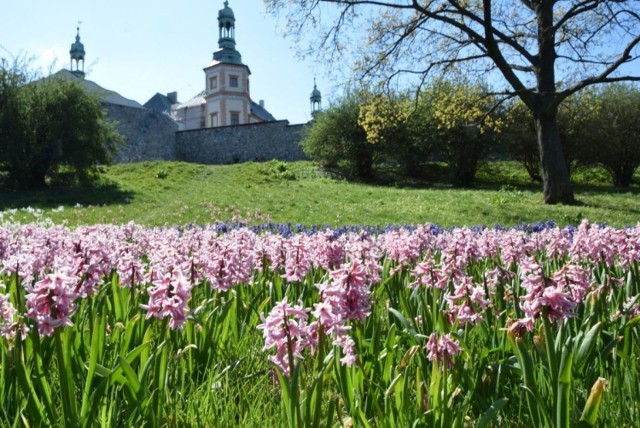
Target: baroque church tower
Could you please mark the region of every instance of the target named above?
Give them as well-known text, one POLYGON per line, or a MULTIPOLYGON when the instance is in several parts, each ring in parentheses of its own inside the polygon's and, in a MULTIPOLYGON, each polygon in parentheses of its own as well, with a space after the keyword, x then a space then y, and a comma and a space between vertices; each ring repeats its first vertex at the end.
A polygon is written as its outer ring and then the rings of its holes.
POLYGON ((213 61, 204 68, 206 89, 205 94, 207 115, 206 120, 206 127, 247 124, 251 122, 251 104, 249 82, 250 71, 248 66, 242 63, 241 54, 236 50, 235 33, 235 20, 234 13, 225 0, 224 7, 218 14, 218 28, 219 32, 218 49, 213 54, 213 61))
POLYGON ((243 63, 240 52, 236 49, 235 30, 235 17, 228 1, 224 1, 224 7, 218 13, 218 49, 214 52, 212 61, 203 69, 205 74, 205 90, 191 99, 172 108, 172 113, 181 130, 187 130, 273 121, 276 119, 265 109, 262 101, 256 103, 251 100, 249 79, 250 73, 249 67, 243 63))

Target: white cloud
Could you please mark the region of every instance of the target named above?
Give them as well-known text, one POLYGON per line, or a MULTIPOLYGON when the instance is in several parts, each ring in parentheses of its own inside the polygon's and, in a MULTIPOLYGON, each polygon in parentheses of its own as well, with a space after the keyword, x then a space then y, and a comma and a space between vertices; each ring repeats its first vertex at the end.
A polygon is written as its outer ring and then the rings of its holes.
POLYGON ((41 70, 46 73, 50 71, 52 72, 68 66, 69 56, 68 48, 64 47, 59 44, 53 44, 35 55, 34 62, 34 67, 41 70))

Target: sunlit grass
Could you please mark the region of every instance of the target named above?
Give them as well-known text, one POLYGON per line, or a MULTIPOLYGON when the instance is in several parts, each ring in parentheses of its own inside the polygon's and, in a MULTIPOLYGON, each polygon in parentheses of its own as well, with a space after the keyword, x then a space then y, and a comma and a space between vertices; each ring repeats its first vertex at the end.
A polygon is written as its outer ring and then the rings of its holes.
POLYGON ((105 169, 98 188, 74 189, 54 188, 39 192, 0 192, 0 210, 33 207, 46 209, 45 215, 57 223, 66 222, 70 225, 105 223, 123 224, 132 221, 151 226, 240 220, 256 223, 270 222, 333 226, 356 224, 374 225, 432 223, 448 227, 456 225, 513 225, 551 220, 561 224, 575 224, 582 218, 618 226, 635 224, 640 218, 640 208, 637 203, 638 185, 624 190, 610 188, 602 171, 590 170, 577 174, 576 196, 580 203, 575 206, 551 206, 543 204, 541 185, 530 183, 524 171, 515 164, 502 162, 488 164, 481 169, 475 189, 459 189, 451 187, 442 177, 412 181, 387 177, 374 183, 350 182, 326 172, 309 162, 282 163, 274 162, 212 166, 173 162, 151 162, 115 165, 105 169))

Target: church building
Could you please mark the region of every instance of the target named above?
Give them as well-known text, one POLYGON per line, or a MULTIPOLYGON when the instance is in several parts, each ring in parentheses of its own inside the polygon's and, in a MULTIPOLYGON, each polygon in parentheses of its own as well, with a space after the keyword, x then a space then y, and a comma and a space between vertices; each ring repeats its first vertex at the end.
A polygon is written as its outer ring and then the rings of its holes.
POLYGON ((219 32, 218 49, 214 52, 212 61, 204 68, 205 80, 205 89, 193 98, 172 108, 172 116, 178 124, 180 130, 187 130, 275 121, 274 117, 266 110, 262 101, 255 103, 250 96, 250 68, 242 62, 241 53, 236 49, 235 32, 235 15, 226 0, 223 7, 218 14, 218 28, 219 32))
MULTIPOLYGON (((81 41, 79 27, 70 51, 70 67, 59 71, 50 77, 77 81, 87 93, 96 94, 106 112, 107 118, 115 122, 124 142, 115 155, 114 162, 132 162, 163 159, 210 164, 221 164, 276 159, 284 161, 293 161, 307 158, 299 144, 305 124, 292 125, 286 120, 277 120, 265 109, 262 101, 255 103, 250 96, 249 67, 243 63, 240 52, 236 49, 235 32, 235 18, 228 1, 224 1, 224 8, 218 12, 218 48, 213 54, 212 61, 204 68, 205 90, 184 103, 179 103, 176 91, 166 94, 157 93, 143 105, 86 79, 84 65, 86 53, 84 45, 81 41)), ((321 95, 314 81, 314 86, 310 96, 311 115, 314 119, 321 110, 321 95)))

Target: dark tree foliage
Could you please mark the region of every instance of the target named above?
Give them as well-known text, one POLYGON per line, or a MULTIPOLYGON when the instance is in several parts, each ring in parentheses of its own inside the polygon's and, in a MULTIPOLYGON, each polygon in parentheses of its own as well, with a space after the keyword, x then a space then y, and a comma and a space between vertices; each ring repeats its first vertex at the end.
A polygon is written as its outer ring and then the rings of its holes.
POLYGON ((500 118, 497 111, 490 112, 491 99, 481 87, 464 85, 457 82, 438 81, 424 90, 418 100, 414 102, 405 94, 392 94, 367 90, 356 91, 317 116, 306 132, 302 144, 305 154, 329 167, 342 167, 350 176, 367 179, 374 175, 374 167, 397 168, 408 177, 421 177, 428 162, 444 162, 448 165, 454 186, 473 187, 479 164, 496 145, 500 118), (463 114, 455 114, 460 110, 464 110, 463 114))
MULTIPOLYGON (((509 156, 524 167, 533 182, 542 182, 542 167, 539 153, 535 120, 530 110, 521 102, 517 101, 509 106, 508 111, 505 116, 506 125, 499 137, 498 146, 504 147, 509 156)), ((588 120, 582 109, 584 105, 580 96, 574 96, 562 104, 558 112, 560 137, 563 143, 562 147, 566 166, 570 176, 576 169, 585 164, 585 160, 581 153, 585 131, 588 132, 586 124, 588 120)))
POLYGON ((114 125, 108 121, 98 98, 85 92, 79 82, 68 80, 54 76, 30 82, 25 72, 18 67, 10 67, 3 61, 0 74, 0 170, 4 175, 4 185, 23 189, 44 187, 48 178, 53 178, 62 171, 66 171, 78 180, 87 180, 95 173, 98 164, 108 164, 120 138, 114 125))
POLYGON ((363 179, 371 178, 373 171, 374 155, 377 149, 374 145, 368 143, 366 139, 366 133, 358 123, 359 107, 362 101, 362 96, 355 91, 344 97, 340 102, 319 113, 306 130, 301 145, 306 155, 328 167, 338 167, 344 169, 348 175, 363 179))
POLYGON ((434 130, 438 127, 429 104, 424 98, 421 102, 416 103, 415 107, 406 124, 406 138, 404 142, 397 147, 389 147, 387 151, 397 153, 398 159, 407 175, 412 176, 420 176, 425 162, 437 160, 442 156, 442 146, 438 135, 434 130))
POLYGON ((444 158, 449 166, 452 176, 454 185, 460 187, 473 187, 480 163, 494 146, 497 136, 493 131, 488 131, 480 133, 478 129, 474 127, 469 127, 441 132, 441 140, 443 144, 444 158))
POLYGON ((3 59, 0 61, 0 184, 7 173, 9 155, 11 151, 16 150, 13 146, 15 141, 24 141, 27 130, 23 119, 26 113, 20 99, 20 89, 27 81, 27 76, 19 70, 19 65, 15 64, 11 65, 3 59))
POLYGON ((540 158, 537 143, 537 139, 534 120, 532 114, 522 103, 516 102, 511 107, 507 116, 506 126, 501 135, 501 139, 510 157, 519 163, 524 167, 532 181, 538 182, 542 182, 540 158))
MULTIPOLYGON (((574 95, 563 103, 559 111, 560 131, 568 170, 572 173, 579 168, 589 166, 601 166, 611 175, 613 185, 617 187, 629 187, 634 174, 640 165, 640 89, 634 85, 622 83, 613 83, 597 88, 591 88, 574 95)), ((535 127, 531 115, 521 103, 515 103, 509 110, 507 126, 501 137, 512 158, 523 165, 533 180, 539 179, 541 168, 536 148, 535 127)))
POLYGON ((582 162, 601 166, 608 171, 611 176, 613 185, 617 187, 630 187, 633 175, 640 166, 640 89, 636 86, 620 83, 603 87, 585 97, 583 109, 587 117, 581 127, 576 130, 580 132, 580 154, 582 162))
POLYGON ((495 100, 482 85, 474 84, 459 78, 450 80, 438 80, 429 85, 423 97, 422 103, 427 104, 432 115, 436 117, 435 126, 430 132, 439 141, 440 151, 448 165, 452 176, 454 185, 461 187, 472 187, 481 161, 494 149, 498 138, 502 131, 502 109, 494 108, 495 100))

